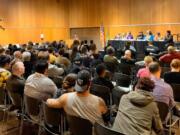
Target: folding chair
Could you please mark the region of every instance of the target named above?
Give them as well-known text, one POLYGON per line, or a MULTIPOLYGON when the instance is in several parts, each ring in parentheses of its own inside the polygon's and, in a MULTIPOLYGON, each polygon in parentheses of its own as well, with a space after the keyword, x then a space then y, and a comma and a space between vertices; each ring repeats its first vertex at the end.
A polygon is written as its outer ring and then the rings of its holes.
POLYGON ((67 115, 67 120, 70 130, 70 132, 74 135, 92 135, 93 131, 92 132, 93 127, 92 123, 90 121, 79 117, 67 115))

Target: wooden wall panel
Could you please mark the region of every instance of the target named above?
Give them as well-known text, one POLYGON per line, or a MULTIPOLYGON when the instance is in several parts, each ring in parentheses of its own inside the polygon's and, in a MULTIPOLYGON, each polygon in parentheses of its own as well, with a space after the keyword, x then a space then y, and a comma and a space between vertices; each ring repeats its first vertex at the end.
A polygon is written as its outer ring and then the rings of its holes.
POLYGON ((34 41, 35 42, 39 42, 40 40, 40 35, 42 32, 45 36, 45 40, 50 40, 50 41, 54 40, 67 39, 69 38, 69 9, 68 1, 66 0, 0 0, 0 18, 4 19, 3 25, 0 21, 0 26, 1 24, 6 27, 5 31, 0 30, 0 44, 13 43, 24 43, 30 40, 34 41))

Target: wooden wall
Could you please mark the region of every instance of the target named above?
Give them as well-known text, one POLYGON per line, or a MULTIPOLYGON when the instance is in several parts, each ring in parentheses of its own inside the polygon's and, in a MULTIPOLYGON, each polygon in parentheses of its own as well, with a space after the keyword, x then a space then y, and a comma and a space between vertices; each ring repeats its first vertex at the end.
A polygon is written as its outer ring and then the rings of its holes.
POLYGON ((110 37, 114 37, 117 33, 122 32, 132 31, 133 34, 137 34, 139 30, 140 31, 145 31, 151 28, 153 32, 159 31, 163 33, 168 29, 172 30, 174 34, 175 33, 180 33, 180 6, 179 8, 180 2, 179 0, 0 0, 0 18, 4 18, 4 22, 0 22, 0 25, 4 25, 7 29, 4 31, 0 30, 0 43, 22 43, 26 42, 30 40, 38 42, 41 33, 44 33, 46 40, 50 40, 69 39, 70 32, 69 28, 90 27, 99 27, 102 22, 105 27, 106 33, 108 33, 110 37), (174 24, 168 24, 166 23, 176 23, 174 24))
POLYGON ((163 33, 168 29, 172 30, 174 34, 175 33, 180 33, 180 24, 176 24, 172 25, 166 23, 180 23, 180 1, 178 0, 70 0, 69 16, 70 23, 70 27, 94 27, 99 26, 102 22, 106 28, 106 32, 112 37, 120 32, 125 32, 132 31, 133 34, 137 34, 140 31, 146 31, 150 29, 155 32, 159 31, 163 33))
POLYGON ((45 37, 45 40, 54 40, 65 39, 69 38, 69 23, 68 16, 69 12, 68 7, 68 1, 66 0, 0 0, 0 18, 3 18, 4 22, 0 22, 0 25, 2 25, 7 29, 4 31, 0 30, 0 44, 10 43, 24 43, 30 40, 38 42, 39 40, 40 42, 40 34, 43 33, 45 37))

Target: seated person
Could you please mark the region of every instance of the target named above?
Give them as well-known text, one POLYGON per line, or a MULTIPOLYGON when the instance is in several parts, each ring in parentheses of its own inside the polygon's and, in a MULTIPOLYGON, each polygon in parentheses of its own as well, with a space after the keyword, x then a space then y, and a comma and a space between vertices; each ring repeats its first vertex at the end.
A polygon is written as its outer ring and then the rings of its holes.
POLYGON ((145 68, 139 69, 138 73, 137 74, 138 79, 139 78, 146 77, 150 77, 149 66, 149 64, 153 62, 153 58, 150 56, 146 56, 144 59, 145 64, 145 68))
POLYGON ((160 77, 161 77, 161 68, 159 64, 160 63, 154 62, 152 62, 149 66, 149 70, 151 74, 151 80, 153 80, 155 84, 155 86, 153 90, 153 95, 155 99, 155 101, 162 102, 168 105, 170 107, 168 108, 173 108, 175 105, 173 91, 171 86, 163 81, 160 77))
POLYGON ((159 48, 153 45, 153 42, 149 41, 148 44, 149 45, 145 47, 145 55, 148 56, 148 55, 155 56, 159 54, 159 48))
POLYGON ((153 33, 149 30, 147 32, 146 40, 149 41, 154 41, 154 37, 153 33))
POLYGON ((12 66, 12 74, 8 79, 6 83, 6 90, 9 91, 9 95, 12 100, 14 106, 19 107, 21 107, 21 100, 23 97, 24 93, 25 79, 22 77, 25 71, 25 68, 23 62, 19 61, 17 62, 13 65, 12 66), (14 97, 13 93, 19 95, 19 97, 18 95, 19 99, 15 98, 14 97))
POLYGON ((133 38, 133 34, 132 36, 131 32, 128 32, 126 38, 128 40, 132 40, 133 38))
POLYGON ((53 81, 46 76, 47 75, 48 67, 48 63, 46 61, 42 60, 38 60, 36 63, 35 68, 35 73, 29 76, 26 81, 25 85, 24 94, 30 97, 37 99, 46 101, 46 99, 54 96, 57 90, 57 88, 53 81))
POLYGON ((146 36, 142 33, 144 32, 139 32, 138 37, 137 35, 137 40, 145 40, 146 36))
POLYGON ((171 72, 168 72, 164 74, 164 81, 170 84, 174 83, 175 84, 180 84, 180 59, 176 59, 172 60, 170 67, 171 65, 171 72))
POLYGON ((43 60, 48 62, 48 72, 47 70, 48 77, 52 78, 55 77, 63 75, 64 71, 64 69, 63 68, 59 68, 55 65, 51 64, 50 61, 49 53, 45 51, 40 51, 38 54, 38 60, 43 60))
POLYGON ((168 52, 169 53, 165 54, 159 58, 159 61, 165 63, 172 63, 170 62, 174 59, 180 59, 180 52, 176 52, 175 48, 173 46, 169 46, 168 48, 168 52))
POLYGON ((104 57, 103 61, 109 63, 118 64, 119 63, 117 58, 114 56, 115 50, 114 48, 110 46, 110 48, 109 46, 106 50, 107 53, 104 57))
POLYGON ((153 132, 157 133, 158 134, 162 132, 163 128, 159 114, 159 111, 153 97, 152 92, 154 88, 154 82, 152 81, 148 78, 140 78, 136 86, 136 90, 122 96, 119 107, 118 112, 113 125, 113 129, 118 132, 129 135, 149 135, 153 132))
POLYGON ((69 59, 65 57, 64 56, 65 51, 62 47, 59 51, 59 55, 56 59, 56 64, 61 65, 63 65, 66 69, 69 68, 69 67, 71 63, 69 59))
POLYGON ((106 69, 105 65, 101 64, 96 67, 96 72, 98 76, 96 77, 92 80, 92 84, 96 84, 108 87, 111 91, 114 87, 111 81, 107 79, 106 78, 106 69))
POLYGON ((164 42, 165 40, 166 44, 175 42, 173 40, 173 35, 172 35, 170 30, 169 29, 166 33, 166 35, 164 39, 164 42))
POLYGON ((132 58, 132 54, 130 50, 126 50, 124 55, 121 59, 121 63, 125 64, 134 65, 135 64, 135 60, 133 59, 132 58))
POLYGON ((136 50, 134 46, 133 47, 132 42, 127 42, 125 45, 125 46, 122 51, 123 54, 123 56, 126 50, 130 50, 132 54, 132 58, 134 58, 135 60, 136 56, 136 50))
POLYGON ((76 92, 67 93, 62 95, 60 98, 56 99, 48 99, 47 102, 48 106, 54 108, 63 108, 65 112, 69 115, 80 117, 88 120, 94 124, 96 122, 103 124, 103 117, 102 115, 106 114, 107 110, 107 108, 104 101, 101 98, 94 95, 90 94, 89 90, 90 88, 90 81, 91 77, 90 73, 86 70, 83 70, 78 73, 76 84, 75 87, 76 92))
POLYGON ((0 90, 4 90, 5 88, 7 79, 11 76, 11 72, 9 72, 10 66, 10 57, 9 57, 5 55, 0 55, 0 90))
POLYGON ((56 96, 55 94, 55 98, 59 98, 62 94, 76 91, 74 89, 74 87, 76 82, 77 76, 76 74, 71 73, 69 74, 64 78, 62 86, 62 89, 58 90, 57 91, 56 96))

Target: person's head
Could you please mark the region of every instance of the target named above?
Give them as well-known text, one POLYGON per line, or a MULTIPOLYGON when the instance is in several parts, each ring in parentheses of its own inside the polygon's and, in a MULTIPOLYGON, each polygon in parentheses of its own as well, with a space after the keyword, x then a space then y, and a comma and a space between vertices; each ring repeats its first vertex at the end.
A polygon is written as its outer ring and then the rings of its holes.
POLYGON ((20 77, 25 73, 25 68, 23 62, 19 61, 17 62, 16 63, 12 65, 12 74, 16 75, 20 77))
POLYGON ((171 31, 169 30, 167 30, 166 33, 167 35, 171 35, 171 31))
POLYGON ((23 61, 30 61, 31 59, 31 53, 27 51, 25 51, 24 53, 23 51, 22 57, 23 61))
POLYGON ((46 74, 48 69, 48 65, 47 61, 43 60, 38 60, 35 65, 35 71, 38 73, 42 74, 46 74))
POLYGON ((51 55, 54 51, 53 47, 49 47, 48 50, 48 51, 51 55))
POLYGON ((128 59, 132 59, 131 58, 132 55, 131 50, 126 50, 124 56, 124 58, 128 59))
POLYGON ((127 35, 131 35, 131 32, 128 32, 127 35))
POLYGON ((69 74, 64 78, 62 88, 67 90, 74 87, 76 83, 77 77, 77 76, 78 75, 71 73, 69 74))
POLYGON ((148 44, 149 46, 153 46, 153 42, 151 41, 149 41, 148 44))
POLYGON ((5 54, 5 50, 2 46, 0 49, 0 55, 4 55, 5 54))
POLYGON ((149 78, 147 77, 142 77, 144 78, 140 78, 138 81, 137 86, 136 84, 136 89, 140 90, 149 91, 147 92, 152 92, 155 86, 154 82, 149 78))
POLYGON ((14 55, 14 58, 18 59, 22 59, 22 55, 21 51, 15 51, 13 55, 14 55))
POLYGON ((62 56, 63 56, 65 52, 64 48, 61 48, 59 51, 59 55, 62 56))
POLYGON ((0 55, 0 67, 2 68, 9 69, 10 67, 10 57, 6 55, 0 55))
POLYGON ((161 33, 159 32, 157 32, 157 36, 161 36, 161 33))
POLYGON ((40 51, 38 54, 38 58, 37 56, 38 60, 42 60, 47 61, 49 60, 49 53, 46 51, 40 51))
POLYGON ((115 50, 114 48, 110 46, 110 47, 107 48, 107 54, 112 56, 113 54, 114 56, 115 50))
POLYGON ((180 72, 180 60, 178 59, 173 59, 170 65, 171 66, 171 70, 174 71, 180 72))
POLYGON ((97 75, 98 73, 98 76, 103 77, 106 75, 106 66, 103 64, 99 64, 98 66, 97 64, 96 71, 97 75))
POLYGON ((149 70, 152 75, 158 78, 160 78, 161 74, 161 69, 160 64, 156 62, 153 62, 149 64, 149 70))
POLYGON ((174 47, 173 46, 169 46, 168 49, 167 49, 169 54, 171 54, 175 52, 176 51, 174 47))
POLYGON ((145 66, 148 67, 149 65, 149 64, 153 62, 153 58, 151 56, 147 56, 144 58, 145 66))
POLYGON ((94 41, 92 40, 90 40, 90 44, 94 44, 94 41))
POLYGON ((89 71, 85 70, 81 70, 78 74, 77 76, 77 80, 75 85, 75 89, 77 93, 83 93, 89 90, 89 89, 91 82, 91 75, 89 71))
POLYGON ((88 41, 86 40, 84 40, 84 44, 88 44, 88 41))
POLYGON ((81 52, 83 54, 87 54, 88 50, 86 46, 83 46, 81 52))

